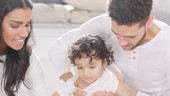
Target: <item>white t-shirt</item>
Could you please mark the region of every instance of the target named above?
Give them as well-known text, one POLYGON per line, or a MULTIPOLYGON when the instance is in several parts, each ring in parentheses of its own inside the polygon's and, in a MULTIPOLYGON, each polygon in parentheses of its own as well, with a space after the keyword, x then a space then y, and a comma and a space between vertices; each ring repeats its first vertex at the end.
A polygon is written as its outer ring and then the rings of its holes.
MULTIPOLYGON (((38 59, 33 50, 31 57, 30 58, 30 64, 26 73, 25 80, 26 85, 31 89, 28 89, 22 82, 17 93, 16 96, 47 96, 47 93, 45 87, 45 82, 43 73, 38 59)), ((6 96, 6 94, 4 92, 3 85, 1 85, 1 83, 0 84, 0 96, 6 96)), ((1 64, 0 62, 0 83, 2 80, 3 66, 2 62, 1 64)), ((3 58, 4 60, 4 57, 3 58)))
MULTIPOLYGON (((97 91, 101 91, 114 92, 117 90, 118 85, 118 81, 114 73, 113 73, 107 69, 106 69, 101 76, 101 78, 100 76, 97 80, 87 87, 83 89, 80 90, 84 90, 87 94, 86 96, 91 96, 92 93, 97 91)), ((72 96, 73 93, 77 88, 74 84, 78 78, 78 75, 75 76, 68 80, 65 86, 65 89, 68 89, 62 92, 60 92, 58 93, 62 96, 72 96)), ((78 89, 80 89, 79 87, 78 89)))
POLYGON ((128 86, 137 90, 138 90, 138 96, 170 96, 170 58, 170 27, 166 24, 160 21, 156 20, 154 20, 154 22, 161 30, 152 40, 143 45, 139 46, 136 48, 130 51, 126 51, 122 49, 120 45, 118 44, 117 39, 115 35, 111 30, 111 20, 107 14, 106 14, 96 17, 89 21, 81 25, 80 27, 69 32, 60 37, 50 45, 49 50, 49 55, 52 62, 56 66, 56 70, 59 70, 57 74, 60 76, 64 73, 70 71, 69 65, 69 61, 67 57, 68 47, 80 37, 86 34, 98 33, 103 35, 106 40, 106 44, 111 46, 113 48, 114 54, 115 62, 118 67, 122 72, 124 79, 128 86))

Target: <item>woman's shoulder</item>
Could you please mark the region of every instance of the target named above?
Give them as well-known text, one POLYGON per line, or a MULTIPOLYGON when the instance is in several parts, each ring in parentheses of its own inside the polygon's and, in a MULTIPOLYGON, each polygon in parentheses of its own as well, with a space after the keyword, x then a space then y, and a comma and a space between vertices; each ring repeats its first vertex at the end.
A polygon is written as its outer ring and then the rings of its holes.
POLYGON ((38 72, 38 69, 41 69, 41 66, 40 61, 35 51, 33 49, 30 56, 30 64, 27 71, 28 75, 33 73, 37 70, 38 72))

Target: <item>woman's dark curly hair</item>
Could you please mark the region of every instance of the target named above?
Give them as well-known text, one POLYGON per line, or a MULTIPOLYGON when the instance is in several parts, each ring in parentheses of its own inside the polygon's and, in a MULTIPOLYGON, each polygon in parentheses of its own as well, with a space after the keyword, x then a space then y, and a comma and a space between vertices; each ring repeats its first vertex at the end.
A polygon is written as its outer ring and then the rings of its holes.
MULTIPOLYGON (((28 69, 30 62, 29 63, 30 58, 31 50, 30 52, 31 48, 30 48, 27 43, 30 36, 31 32, 30 32, 28 37, 26 38, 25 43, 22 49, 20 50, 15 50, 11 48, 8 49, 6 55, 6 60, 4 62, 4 67, 3 80, 4 90, 7 95, 8 96, 15 96, 15 92, 17 92, 20 85, 22 81, 24 82, 25 77, 27 69, 28 69)), ((2 24, 3 20, 6 15, 7 14, 15 9, 20 8, 28 8, 32 9, 32 7, 31 3, 27 0, 0 0, 0 40, 3 40, 2 33, 2 24)), ((31 24, 31 31, 32 29, 32 22, 31 24)))
POLYGON ((82 58, 85 54, 86 56, 91 58, 91 59, 90 63, 92 61, 93 57, 98 58, 104 61, 105 60, 106 60, 108 65, 111 64, 112 61, 114 61, 113 55, 113 51, 112 53, 111 48, 107 48, 107 47, 103 39, 98 35, 94 34, 89 34, 91 35, 86 35, 76 41, 70 48, 68 53, 70 54, 68 56, 71 61, 71 63, 75 65, 75 59, 78 58, 82 58))
POLYGON ((152 7, 152 5, 153 1, 151 0, 111 0, 109 4, 108 10, 109 12, 109 16, 110 14, 111 19, 117 22, 117 24, 122 25, 131 25, 135 23, 140 22, 141 25, 144 25, 146 22, 150 14, 152 7))

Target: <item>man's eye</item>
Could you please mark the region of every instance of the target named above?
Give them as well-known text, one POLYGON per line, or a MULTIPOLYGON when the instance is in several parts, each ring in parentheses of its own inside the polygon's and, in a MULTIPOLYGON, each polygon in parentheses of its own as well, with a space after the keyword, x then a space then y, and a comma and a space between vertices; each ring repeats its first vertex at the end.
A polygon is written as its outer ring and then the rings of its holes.
POLYGON ((137 36, 122 36, 125 38, 135 38, 137 36))

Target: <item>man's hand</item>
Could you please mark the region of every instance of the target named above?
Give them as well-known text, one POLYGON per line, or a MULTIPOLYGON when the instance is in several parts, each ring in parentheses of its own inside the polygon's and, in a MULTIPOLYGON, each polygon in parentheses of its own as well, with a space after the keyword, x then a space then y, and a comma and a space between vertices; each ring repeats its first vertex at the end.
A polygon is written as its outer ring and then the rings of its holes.
POLYGON ((123 79, 124 78, 122 78, 120 73, 117 73, 116 75, 118 79, 119 82, 117 91, 115 93, 119 96, 136 96, 137 95, 137 91, 133 89, 126 85, 123 79))
POLYGON ((94 96, 136 96, 137 95, 137 91, 127 86, 124 81, 120 73, 117 73, 116 75, 118 79, 119 82, 118 87, 118 88, 115 93, 110 92, 106 92, 102 91, 103 92, 99 91, 101 92, 96 92, 91 95, 94 96))
POLYGON ((73 94, 73 96, 86 96, 86 92, 82 90, 78 89, 77 88, 73 94))

